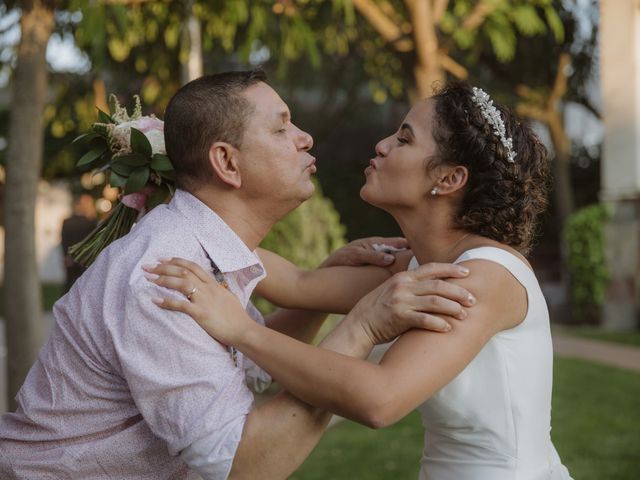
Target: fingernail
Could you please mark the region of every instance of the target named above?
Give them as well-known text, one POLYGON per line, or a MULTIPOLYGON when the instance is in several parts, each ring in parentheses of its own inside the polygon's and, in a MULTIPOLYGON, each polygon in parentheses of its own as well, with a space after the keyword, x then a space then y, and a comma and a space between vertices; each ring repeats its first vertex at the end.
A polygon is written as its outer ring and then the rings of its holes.
POLYGON ((450 331, 452 327, 451 326, 450 324, 446 324, 443 328, 443 331, 448 332, 450 331))
POLYGON ((395 257, 391 255, 384 255, 384 257, 383 258, 386 263, 389 263, 393 261, 395 257))
POLYGON ((154 264, 144 264, 140 267, 144 270, 150 270, 155 268, 157 266, 154 264))
POLYGON ((474 305, 476 302, 476 300, 474 296, 470 294, 469 293, 468 300, 471 305, 474 305))
POLYGON ((147 280, 153 281, 159 278, 159 275, 151 273, 145 273, 144 276, 147 280))
POLYGON ((469 269, 465 267, 460 267, 460 272, 464 275, 470 274, 469 273, 469 269))
POLYGON ((159 261, 164 263, 167 262, 169 262, 173 259, 170 257, 163 257, 159 258, 159 261))
POLYGON ((458 315, 458 318, 463 319, 465 319, 467 317, 467 313, 466 310, 463 309, 458 315))
POLYGON ((153 303, 158 305, 162 305, 164 300, 163 299, 158 297, 155 297, 151 299, 153 303))

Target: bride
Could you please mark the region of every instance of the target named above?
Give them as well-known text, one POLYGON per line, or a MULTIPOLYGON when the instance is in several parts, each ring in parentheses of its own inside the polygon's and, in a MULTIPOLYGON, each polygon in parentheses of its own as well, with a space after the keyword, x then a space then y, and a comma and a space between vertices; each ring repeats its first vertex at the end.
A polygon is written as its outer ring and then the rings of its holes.
MULTIPOLYGON (((493 103, 486 92, 463 83, 450 83, 435 95, 415 105, 394 134, 378 142, 360 196, 369 203, 392 214, 410 243, 414 257, 396 260, 409 270, 428 262, 455 262, 470 269, 467 278, 450 280, 475 293, 475 306, 466 309, 466 321, 445 318, 453 326, 448 334, 413 329, 395 340, 378 365, 304 344, 250 321, 237 300, 199 267, 177 258, 155 268, 161 276, 157 282, 187 293, 195 285, 200 293, 189 302, 166 299, 159 306, 188 313, 213 337, 240 350, 269 372, 281 385, 302 400, 375 428, 390 425, 417 408, 423 419, 425 438, 420 480, 520 480, 570 479, 550 439, 552 375, 552 348, 547 307, 536 278, 525 257, 535 233, 536 219, 545 208, 548 167, 546 150, 533 133, 506 109, 493 103)), ((297 283, 279 274, 279 294, 289 306, 318 307, 315 303, 296 293, 297 283)), ((327 280, 317 294, 328 305, 347 294, 327 280)), ((376 302, 377 288, 355 305, 354 313, 363 302, 376 302)), ((372 347, 370 332, 362 332, 362 340, 372 347)), ((341 335, 340 324, 330 335, 341 335)))

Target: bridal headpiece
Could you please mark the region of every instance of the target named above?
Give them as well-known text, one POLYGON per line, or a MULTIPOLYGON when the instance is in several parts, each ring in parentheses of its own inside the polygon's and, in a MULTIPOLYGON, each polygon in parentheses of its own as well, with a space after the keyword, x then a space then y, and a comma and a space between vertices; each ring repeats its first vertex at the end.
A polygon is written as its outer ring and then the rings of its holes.
POLYGON ((511 163, 515 163, 516 152, 513 149, 513 145, 512 138, 506 136, 506 129, 504 121, 498 109, 493 105, 493 101, 487 93, 481 89, 473 86, 472 100, 479 108, 482 115, 493 128, 493 131, 500 140, 507 151, 507 161, 511 163))

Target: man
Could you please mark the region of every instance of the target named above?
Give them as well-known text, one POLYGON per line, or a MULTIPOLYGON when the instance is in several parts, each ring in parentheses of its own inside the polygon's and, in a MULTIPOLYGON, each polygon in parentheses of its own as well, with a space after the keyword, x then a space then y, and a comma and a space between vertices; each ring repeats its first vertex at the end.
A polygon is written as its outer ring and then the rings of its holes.
MULTIPOLYGON (((253 288, 266 274, 254 250, 273 224, 313 194, 314 159, 308 154, 313 138, 292 124, 287 106, 265 82, 264 73, 253 71, 203 77, 184 86, 171 100, 165 115, 165 141, 180 187, 170 204, 158 207, 145 216, 132 232, 106 249, 66 296, 54 306, 56 325, 19 393, 17 413, 4 415, 0 422, 0 478, 127 478, 134 479, 197 478, 196 473, 207 479, 242 478, 285 478, 300 464, 320 438, 331 414, 309 406, 285 392, 252 410, 253 397, 244 379, 249 363, 242 355, 210 338, 194 321, 184 315, 160 310, 153 301, 168 291, 145 280, 142 267, 166 256, 183 256, 221 277, 258 322, 262 319, 248 301, 253 288)), ((325 315, 282 310, 267 320, 270 327, 308 340, 325 315)), ((360 318, 370 332, 385 332, 377 342, 390 339, 413 325, 392 325, 390 308, 382 307, 375 315, 360 318)), ((363 355, 358 336, 338 336, 322 345, 347 355, 363 355)), ((466 298, 465 291, 443 289, 450 298, 466 298)), ((441 268, 441 276, 452 276, 452 268, 441 268)))
POLYGON ((70 247, 84 239, 97 226, 96 213, 93 197, 87 193, 74 194, 72 215, 63 221, 61 233, 61 243, 63 251, 64 265, 66 274, 65 281, 65 292, 69 291, 71 287, 84 271, 84 267, 76 262, 68 252, 70 247))

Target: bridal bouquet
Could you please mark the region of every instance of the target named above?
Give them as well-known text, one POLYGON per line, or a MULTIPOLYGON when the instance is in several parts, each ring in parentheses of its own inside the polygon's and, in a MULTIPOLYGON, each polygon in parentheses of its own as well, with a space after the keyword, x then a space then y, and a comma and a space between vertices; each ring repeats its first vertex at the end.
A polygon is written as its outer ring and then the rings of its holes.
POLYGON ((98 121, 92 125, 91 131, 76 138, 73 143, 83 146, 86 151, 77 163, 77 167, 86 171, 105 172, 110 186, 120 189, 119 202, 109 215, 99 223, 95 230, 83 240, 69 249, 69 254, 79 263, 86 266, 90 265, 101 251, 112 242, 128 233, 139 217, 174 193, 175 185, 175 173, 165 150, 163 129, 164 123, 153 115, 143 116, 139 97, 135 96, 136 103, 133 113, 129 115, 126 108, 120 105, 116 97, 111 94, 112 111, 108 114, 98 109, 98 121))

